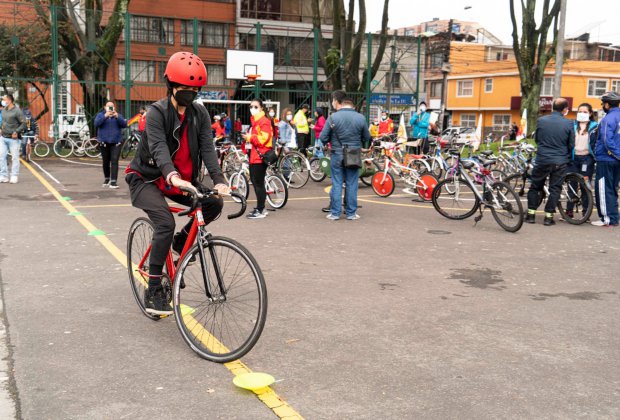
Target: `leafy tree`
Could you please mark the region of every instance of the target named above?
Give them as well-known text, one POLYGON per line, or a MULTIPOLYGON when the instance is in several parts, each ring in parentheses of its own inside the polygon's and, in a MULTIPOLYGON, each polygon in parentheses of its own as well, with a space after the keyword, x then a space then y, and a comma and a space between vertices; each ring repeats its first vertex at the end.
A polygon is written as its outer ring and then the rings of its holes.
POLYGON ((519 36, 514 0, 510 0, 510 12, 513 29, 512 33, 513 47, 520 76, 522 97, 521 112, 527 109, 527 126, 529 131, 534 130, 539 110, 539 99, 546 66, 555 53, 558 29, 558 16, 560 9, 560 0, 554 0, 551 7, 551 0, 544 0, 542 8, 542 19, 538 27, 535 18, 536 0, 521 0, 522 21, 521 26, 521 40, 519 36), (553 42, 549 46, 547 39, 552 25, 553 42))

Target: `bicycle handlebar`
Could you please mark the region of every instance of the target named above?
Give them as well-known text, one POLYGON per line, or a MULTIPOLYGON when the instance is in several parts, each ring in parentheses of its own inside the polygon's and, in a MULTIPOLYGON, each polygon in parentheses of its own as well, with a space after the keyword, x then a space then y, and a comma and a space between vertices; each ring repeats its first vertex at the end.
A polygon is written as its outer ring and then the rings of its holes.
MULTIPOLYGON (((190 207, 186 210, 179 213, 179 216, 183 216, 187 215, 196 209, 199 203, 200 199, 213 195, 221 195, 218 191, 214 190, 210 190, 203 194, 194 189, 185 187, 179 187, 180 190, 185 192, 192 196, 192 203, 190 207)), ((237 218, 241 216, 245 213, 247 207, 247 203, 244 196, 235 192, 229 194, 230 196, 238 199, 241 204, 241 209, 237 213, 231 214, 227 216, 228 219, 232 219, 237 218)))

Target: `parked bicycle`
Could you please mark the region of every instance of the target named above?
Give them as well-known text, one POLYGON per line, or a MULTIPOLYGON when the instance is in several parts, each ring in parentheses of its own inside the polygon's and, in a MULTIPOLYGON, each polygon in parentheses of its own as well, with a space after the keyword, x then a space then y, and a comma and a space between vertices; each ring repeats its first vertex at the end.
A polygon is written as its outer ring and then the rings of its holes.
POLYGON ((99 148, 99 144, 96 138, 84 139, 67 136, 69 137, 60 138, 55 141, 53 145, 53 150, 57 157, 66 158, 73 154, 77 157, 82 157, 85 155, 92 158, 96 158, 100 156, 101 152, 99 148))
POLYGON ((126 159, 131 153, 135 154, 138 149, 139 145, 141 141, 141 136, 138 131, 132 130, 128 138, 124 142, 121 149, 120 155, 122 159, 126 159))
POLYGON ((22 138, 22 140, 27 142, 26 151, 27 159, 30 160, 31 158, 31 154, 34 153, 36 157, 42 158, 48 156, 50 152, 50 148, 47 143, 39 139, 37 135, 30 136, 24 135, 22 138))
MULTIPOLYGON (((198 193, 194 190, 180 188, 192 196, 192 206, 187 209, 169 207, 172 213, 188 216, 194 220, 180 258, 175 262, 170 250, 167 257, 165 268, 168 276, 162 284, 174 310, 175 321, 185 342, 202 358, 219 363, 229 362, 240 358, 249 352, 258 340, 265 324, 267 309, 267 291, 262 271, 252 254, 241 244, 229 238, 211 235, 206 229, 199 200, 217 192, 198 193)), ((163 317, 146 312, 144 299, 148 284, 148 264, 154 227, 149 219, 141 217, 135 220, 130 227, 127 245, 127 264, 131 289, 139 307, 145 316, 156 321, 163 317)), ((233 197, 242 204, 239 212, 229 215, 228 219, 239 217, 246 211, 245 197, 232 193, 233 197)))
MULTIPOLYGON (((265 177, 266 200, 273 209, 281 209, 286 205, 288 198, 288 189, 287 184, 283 177, 275 170, 274 165, 270 165, 267 170, 265 177)), ((246 199, 249 197, 249 162, 247 156, 243 155, 240 169, 231 175, 228 184, 231 190, 241 195, 246 199)))

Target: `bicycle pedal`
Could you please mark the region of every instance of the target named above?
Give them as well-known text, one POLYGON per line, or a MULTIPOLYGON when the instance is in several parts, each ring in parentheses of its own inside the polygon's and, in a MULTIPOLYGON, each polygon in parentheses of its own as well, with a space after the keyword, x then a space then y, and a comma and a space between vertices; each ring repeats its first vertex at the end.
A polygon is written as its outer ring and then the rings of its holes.
POLYGON ((481 213, 480 215, 479 215, 474 218, 475 224, 477 224, 482 218, 483 217, 481 213))

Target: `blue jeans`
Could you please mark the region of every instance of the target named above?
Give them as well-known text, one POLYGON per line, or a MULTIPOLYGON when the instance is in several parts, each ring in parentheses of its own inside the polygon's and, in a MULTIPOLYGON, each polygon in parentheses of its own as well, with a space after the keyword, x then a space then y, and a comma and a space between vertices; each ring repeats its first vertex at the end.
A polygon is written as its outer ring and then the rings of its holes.
POLYGON ((22 140, 9 138, 0 137, 0 178, 8 178, 8 153, 10 149, 12 159, 11 176, 19 176, 20 160, 19 162, 21 141, 22 140))
POLYGON ((598 213, 601 220, 607 224, 612 225, 618 225, 620 221, 618 206, 618 194, 617 189, 620 182, 620 161, 611 162, 607 161, 598 161, 596 168, 596 181, 595 196, 598 213))
POLYGON ((331 153, 331 168, 332 186, 330 194, 331 210, 332 215, 338 217, 342 214, 342 190, 343 180, 346 186, 345 199, 345 209, 347 218, 355 215, 357 210, 357 196, 358 190, 359 168, 352 169, 343 167, 343 157, 342 153, 331 153))

